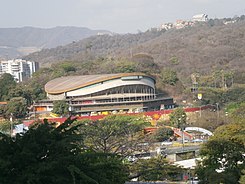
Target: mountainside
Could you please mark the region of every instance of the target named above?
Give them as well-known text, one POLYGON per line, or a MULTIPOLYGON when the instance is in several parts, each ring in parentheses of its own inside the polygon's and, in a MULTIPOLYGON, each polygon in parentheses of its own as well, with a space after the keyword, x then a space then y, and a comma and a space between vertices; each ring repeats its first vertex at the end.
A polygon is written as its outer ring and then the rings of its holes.
POLYGON ((74 42, 72 41, 77 41, 93 35, 97 35, 99 33, 104 33, 104 32, 108 33, 108 31, 98 30, 92 30, 87 28, 77 27, 58 27, 46 29, 30 27, 25 27, 21 28, 0 28, 0 58, 4 58, 9 57, 9 58, 22 56, 33 52, 38 51, 44 48, 53 48, 61 45, 65 45, 74 42))
POLYGON ((24 58, 40 62, 41 66, 49 66, 53 63, 56 63, 62 61, 75 61, 82 62, 96 59, 97 58, 111 58, 114 60, 120 58, 125 58, 130 60, 133 55, 140 53, 144 53, 153 57, 155 63, 162 67, 170 67, 183 74, 189 74, 195 72, 201 72, 206 73, 213 69, 224 69, 244 71, 245 53, 245 22, 243 18, 237 22, 225 25, 221 20, 211 20, 206 23, 201 23, 192 27, 176 30, 176 29, 157 31, 158 30, 153 30, 142 33, 110 36, 109 35, 95 36, 90 37, 78 42, 75 42, 71 44, 51 49, 46 49, 29 55, 24 58))
POLYGON ((136 34, 116 35, 112 36, 107 34, 108 35, 93 36, 77 42, 74 42, 65 46, 61 46, 56 48, 41 50, 43 51, 33 53, 23 58, 38 61, 41 65, 45 66, 61 61, 68 60, 79 61, 91 59, 94 59, 98 57, 107 57, 111 56, 116 58, 121 51, 125 50, 131 50, 129 49, 135 47, 138 45, 143 44, 148 41, 152 41, 155 38, 160 36, 163 32, 149 32, 136 34))

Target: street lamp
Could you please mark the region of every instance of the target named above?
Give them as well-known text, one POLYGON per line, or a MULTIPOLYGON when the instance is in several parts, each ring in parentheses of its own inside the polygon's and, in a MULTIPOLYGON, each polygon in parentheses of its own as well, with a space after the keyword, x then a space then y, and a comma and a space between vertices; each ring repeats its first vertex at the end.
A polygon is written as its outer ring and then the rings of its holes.
POLYGON ((184 131, 185 127, 183 125, 181 129, 182 133, 182 149, 184 149, 184 131))

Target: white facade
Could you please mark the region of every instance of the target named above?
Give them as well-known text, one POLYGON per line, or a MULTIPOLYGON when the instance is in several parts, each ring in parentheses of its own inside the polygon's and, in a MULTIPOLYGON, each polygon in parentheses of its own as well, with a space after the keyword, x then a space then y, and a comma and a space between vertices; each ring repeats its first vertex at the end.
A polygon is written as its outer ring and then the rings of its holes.
MULTIPOLYGON (((90 95, 88 94, 99 92, 108 89, 116 88, 122 86, 127 86, 132 85, 134 86, 139 85, 143 85, 148 86, 155 90, 155 86, 154 81, 153 81, 148 78, 143 78, 139 80, 127 80, 117 79, 111 80, 101 83, 94 85, 93 85, 90 87, 86 87, 82 88, 67 92, 66 94, 68 97, 71 96, 81 96, 81 94, 84 95, 90 95)), ((134 93, 134 91, 131 92, 134 93)))
POLYGON ((17 82, 21 82, 31 77, 33 73, 37 71, 38 69, 38 63, 36 62, 28 61, 20 59, 16 59, 14 60, 0 61, 0 76, 5 73, 9 73, 10 74, 14 77, 17 82))
POLYGON ((163 23, 165 24, 161 24, 159 29, 158 30, 160 31, 164 29, 167 30, 172 29, 174 25, 172 24, 174 23, 163 23))
MULTIPOLYGON (((88 96, 94 94, 98 93, 98 94, 94 96, 101 96, 110 97, 112 98, 116 96, 119 97, 120 95, 129 97, 130 96, 144 95, 146 96, 155 95, 155 82, 152 78, 145 76, 129 76, 125 77, 121 77, 113 79, 103 81, 91 84, 83 87, 79 87, 76 89, 69 90, 54 94, 47 92, 47 95, 49 99, 54 100, 60 100, 68 98, 72 98, 88 96)), ((53 83, 52 87, 56 85, 54 84, 53 83)), ((48 88, 46 84, 46 89, 48 88)), ((57 85, 61 85, 59 84, 57 83, 57 85)), ((62 80, 65 81, 65 79, 62 80)))
POLYGON ((204 22, 208 21, 208 15, 204 14, 197 14, 199 15, 195 15, 192 17, 192 21, 195 22, 204 22))

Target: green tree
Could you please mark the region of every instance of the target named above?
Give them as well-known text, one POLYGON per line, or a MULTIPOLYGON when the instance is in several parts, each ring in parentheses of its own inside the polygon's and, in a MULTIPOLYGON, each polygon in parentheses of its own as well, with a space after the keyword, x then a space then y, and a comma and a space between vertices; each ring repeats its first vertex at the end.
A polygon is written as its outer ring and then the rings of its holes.
POLYGON ((75 64, 71 63, 73 62, 66 61, 68 62, 64 62, 59 65, 64 71, 65 73, 72 72, 76 72, 76 68, 75 64))
POLYGON ((114 72, 119 73, 130 73, 135 72, 137 71, 136 64, 134 62, 124 61, 125 62, 120 62, 116 63, 116 68, 115 66, 114 72))
POLYGON ((242 170, 242 176, 240 178, 239 182, 240 184, 244 184, 245 182, 245 170, 242 170))
POLYGON ((225 107, 226 112, 228 113, 232 113, 237 110, 240 106, 240 103, 234 102, 230 102, 232 103, 227 104, 225 107))
POLYGON ((157 72, 159 71, 159 69, 158 65, 154 62, 154 58, 150 55, 146 53, 138 53, 134 55, 133 55, 131 59, 134 63, 136 68, 136 71, 138 71, 146 73, 152 73, 152 71, 157 72))
POLYGON ((182 174, 184 170, 182 168, 169 164, 167 160, 162 156, 157 156, 159 157, 155 157, 148 159, 140 159, 133 163, 130 168, 131 172, 132 173, 130 177, 133 178, 138 178, 139 181, 157 181, 162 180, 160 181, 167 180, 175 180, 182 174))
POLYGON ((0 77, 0 101, 6 100, 8 97, 9 91, 16 86, 16 82, 11 74, 5 73, 0 77))
POLYGON ((28 87, 22 84, 17 84, 15 88, 12 88, 9 92, 8 96, 8 100, 15 97, 21 97, 25 99, 28 106, 30 106, 31 105, 33 100, 32 101, 32 96, 31 92, 28 87))
POLYGON ((229 103, 234 102, 241 103, 245 101, 245 88, 241 86, 242 87, 236 87, 230 88, 225 91, 221 89, 217 89, 211 88, 202 89, 202 91, 204 95, 202 100, 204 104, 214 104, 218 102, 219 104, 219 105, 223 106, 229 103))
POLYGON ((56 100, 58 101, 54 101, 53 105, 53 109, 52 112, 62 116, 69 114, 69 106, 66 102, 65 100, 56 100))
POLYGON ((0 121, 0 132, 4 134, 11 135, 11 130, 13 130, 14 126, 21 123, 22 122, 16 121, 14 121, 12 122, 8 120, 2 120, 4 121, 0 121))
POLYGON ((2 184, 19 184, 30 183, 41 184, 45 183, 54 184, 80 183, 99 184, 121 184, 125 183, 127 173, 124 166, 117 156, 112 154, 96 153, 92 152, 79 143, 83 142, 81 134, 77 134, 79 125, 70 126, 74 121, 69 119, 57 128, 45 120, 44 123, 37 123, 32 126, 29 131, 22 135, 17 135, 14 139, 3 134, 0 134, 0 176, 2 184))
POLYGON ((27 107, 27 103, 25 99, 21 97, 14 97, 16 98, 12 98, 7 104, 4 108, 3 113, 5 117, 21 118, 25 117, 28 111, 27 107))
POLYGON ((101 120, 95 121, 86 121, 81 123, 86 125, 81 127, 81 131, 84 132, 84 144, 91 149, 96 152, 111 153, 115 153, 124 156, 128 155, 136 149, 136 145, 143 140, 143 135, 142 131, 145 125, 151 125, 138 117, 113 115, 114 116, 109 116, 101 120))
POLYGON ((28 85, 28 88, 31 94, 32 101, 35 101, 43 99, 47 96, 46 95, 43 85, 34 80, 28 85))
POLYGON ((236 122, 245 123, 245 102, 241 103, 240 103, 238 108, 233 111, 230 116, 233 121, 236 122))
POLYGON ((201 181, 200 183, 211 184, 217 184, 221 183, 228 184, 234 184, 238 183, 238 181, 241 175, 241 171, 245 168, 245 164, 244 162, 245 158, 244 154, 245 150, 245 138, 244 134, 245 130, 245 126, 244 122, 235 122, 230 124, 219 127, 215 132, 213 137, 211 137, 209 141, 203 146, 200 153, 202 157, 202 161, 197 168, 197 172, 198 176, 201 181))
POLYGON ((186 125, 187 124, 186 121, 187 116, 183 108, 178 108, 174 110, 173 111, 170 115, 169 114, 170 120, 171 125, 175 126, 175 127, 183 129, 186 125))
POLYGON ((158 142, 162 142, 163 141, 170 140, 168 139, 174 135, 174 132, 171 128, 162 127, 158 128, 153 134, 153 138, 158 142))
POLYGON ((174 71, 170 69, 165 69, 161 71, 160 76, 161 80, 164 84, 175 85, 178 80, 177 73, 174 71))

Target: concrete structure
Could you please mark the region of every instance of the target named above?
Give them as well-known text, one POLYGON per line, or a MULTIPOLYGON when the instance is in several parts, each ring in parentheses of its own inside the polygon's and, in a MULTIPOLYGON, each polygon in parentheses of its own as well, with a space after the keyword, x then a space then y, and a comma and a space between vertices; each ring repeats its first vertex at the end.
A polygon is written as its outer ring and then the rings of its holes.
POLYGON ((172 29, 174 25, 172 24, 174 23, 164 23, 163 25, 162 23, 158 29, 158 31, 160 31, 164 29, 167 30, 172 29))
POLYGON ((47 111, 51 111, 53 107, 53 101, 58 100, 65 100, 69 105, 71 111, 81 115, 93 114, 96 115, 102 113, 102 114, 118 112, 139 112, 157 110, 164 106, 165 109, 173 108, 173 98, 166 98, 156 94, 155 89, 155 79, 152 77, 142 73, 122 73, 120 74, 87 75, 81 76, 72 76, 57 78, 48 82, 45 86, 45 90, 49 99, 40 101, 35 105, 36 109, 36 112, 47 111))
POLYGON ((189 131, 202 132, 204 136, 205 135, 211 136, 214 134, 212 132, 203 128, 197 127, 187 127, 186 126, 185 131, 189 131))
POLYGON ((176 29, 180 29, 193 26, 195 24, 191 21, 177 20, 175 21, 177 22, 175 22, 173 27, 176 29))
MULTIPOLYGON (((175 29, 180 29, 194 26, 196 23, 200 22, 204 22, 208 21, 208 15, 204 14, 197 14, 199 15, 194 15, 191 20, 176 20, 176 22, 174 23, 164 23, 160 25, 161 26, 157 28, 158 31, 165 30, 169 30, 174 28, 175 29)), ((229 23, 228 21, 227 23, 229 23)))
POLYGON ((204 22, 208 21, 208 15, 204 14, 197 14, 199 15, 195 15, 192 17, 192 21, 195 22, 204 22))
POLYGON ((0 76, 5 73, 9 73, 10 74, 14 77, 17 82, 21 82, 31 77, 33 73, 37 71, 39 68, 39 66, 37 62, 23 60, 21 59, 16 59, 14 60, 0 61, 0 76))

